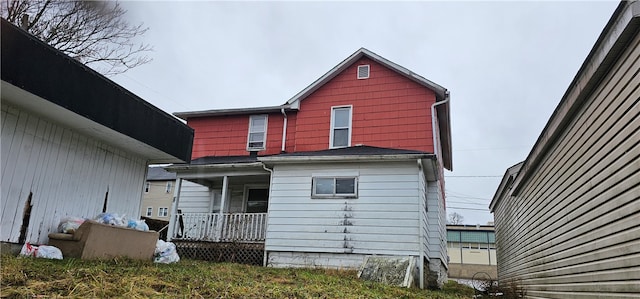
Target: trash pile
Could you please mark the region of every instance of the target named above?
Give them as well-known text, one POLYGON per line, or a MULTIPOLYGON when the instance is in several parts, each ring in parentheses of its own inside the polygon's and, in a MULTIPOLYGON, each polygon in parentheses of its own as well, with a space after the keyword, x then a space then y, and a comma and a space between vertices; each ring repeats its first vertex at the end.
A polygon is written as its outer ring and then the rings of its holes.
MULTIPOLYGON (((127 219, 124 215, 122 216, 116 213, 101 213, 91 219, 99 223, 110 225, 130 228, 141 231, 149 231, 149 227, 144 220, 139 220, 131 218, 127 219)), ((21 256, 25 256, 41 258, 56 259, 64 259, 61 250, 57 247, 45 245, 36 246, 26 242, 20 253, 21 256)), ((157 240, 156 247, 154 254, 154 263, 173 263, 178 262, 180 258, 176 250, 175 244, 171 242, 166 242, 162 240, 157 240)), ((76 232, 82 223, 88 219, 77 217, 66 217, 61 219, 57 229, 58 232, 72 234, 76 232)))

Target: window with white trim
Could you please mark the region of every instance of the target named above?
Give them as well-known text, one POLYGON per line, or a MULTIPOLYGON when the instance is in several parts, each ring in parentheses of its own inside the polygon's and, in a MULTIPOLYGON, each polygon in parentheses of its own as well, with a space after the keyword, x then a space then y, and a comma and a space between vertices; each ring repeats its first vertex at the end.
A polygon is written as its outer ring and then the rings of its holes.
POLYGON ((158 210, 158 217, 167 217, 168 215, 168 208, 164 207, 160 207, 158 210))
POLYGON ((150 191, 150 182, 146 182, 144 192, 147 193, 150 191))
POLYGON ((154 207, 147 207, 146 216, 146 217, 150 217, 152 216, 153 208, 154 207))
POLYGON ((264 150, 266 141, 267 125, 267 114, 263 115, 251 115, 250 117, 248 137, 247 146, 247 151, 253 151, 264 150))
POLYGON ((169 180, 166 184, 166 188, 165 192, 168 193, 170 193, 172 189, 172 182, 170 181, 169 180))
POLYGON ((358 182, 357 177, 312 177, 312 198, 358 198, 358 182))
POLYGON ((332 107, 331 121, 330 144, 330 148, 337 148, 346 147, 350 146, 351 140, 351 125, 352 107, 350 106, 342 107, 332 107))

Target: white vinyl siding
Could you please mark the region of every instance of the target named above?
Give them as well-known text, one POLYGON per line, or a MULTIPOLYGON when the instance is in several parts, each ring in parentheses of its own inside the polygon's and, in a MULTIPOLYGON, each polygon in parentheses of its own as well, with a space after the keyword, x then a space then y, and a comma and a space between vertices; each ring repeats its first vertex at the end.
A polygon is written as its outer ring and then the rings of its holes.
POLYGON ((336 165, 275 165, 273 174, 266 245, 266 251, 366 254, 410 255, 419 256, 419 200, 416 162, 398 162, 396 163, 351 163, 348 167, 336 165), (314 172, 353 172, 358 171, 358 200, 332 199, 314 200, 309 193, 314 172))
POLYGON ((251 115, 250 117, 248 138, 247 145, 247 150, 252 151, 262 150, 265 149, 267 128, 267 123, 268 119, 267 115, 251 115))
POLYGON ((105 197, 107 197, 107 211, 130 215, 139 215, 147 165, 145 159, 80 134, 68 128, 60 126, 43 118, 2 103, 1 152, 2 177, 0 211, 1 225, 0 230, 1 240, 7 242, 18 242, 25 206, 30 194, 32 207, 29 225, 26 236, 26 241, 36 244, 47 244, 48 234, 55 231, 61 218, 68 216, 85 217, 91 218, 102 212, 105 197))
POLYGON ((636 34, 629 47, 591 94, 583 100, 585 104, 578 111, 567 127, 516 196, 502 198, 494 208, 498 254, 498 272, 501 280, 518 278, 527 289, 527 295, 537 297, 567 298, 580 293, 583 298, 606 298, 640 293, 640 229, 638 220, 640 216, 640 87, 640 35, 636 34))
MULTIPOLYGON (((178 207, 183 213, 211 213, 212 211, 211 202, 213 194, 213 190, 208 187, 186 180, 183 180, 181 186, 178 207)), ((214 205, 213 209, 215 209, 214 205)))
POLYGON ((352 109, 352 106, 342 106, 340 107, 332 107, 331 116, 330 146, 330 148, 337 148, 346 147, 350 146, 351 142, 352 109))

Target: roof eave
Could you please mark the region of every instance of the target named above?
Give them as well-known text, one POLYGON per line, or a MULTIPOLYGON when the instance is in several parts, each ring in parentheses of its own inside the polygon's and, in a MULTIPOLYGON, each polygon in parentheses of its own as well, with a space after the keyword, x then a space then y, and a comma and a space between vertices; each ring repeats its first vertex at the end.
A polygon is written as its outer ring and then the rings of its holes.
POLYGON ((513 184, 513 194, 518 194, 531 176, 543 158, 560 136, 562 132, 571 122, 573 118, 600 81, 608 72, 613 65, 613 62, 623 50, 640 26, 640 1, 621 1, 603 30, 550 118, 524 162, 518 176, 513 184))
POLYGON ((173 115, 181 119, 186 120, 189 118, 203 117, 216 116, 231 116, 236 115, 257 114, 280 113, 283 109, 286 111, 297 110, 297 108, 293 108, 289 105, 285 104, 286 105, 260 107, 244 108, 218 109, 197 111, 175 112, 173 115))

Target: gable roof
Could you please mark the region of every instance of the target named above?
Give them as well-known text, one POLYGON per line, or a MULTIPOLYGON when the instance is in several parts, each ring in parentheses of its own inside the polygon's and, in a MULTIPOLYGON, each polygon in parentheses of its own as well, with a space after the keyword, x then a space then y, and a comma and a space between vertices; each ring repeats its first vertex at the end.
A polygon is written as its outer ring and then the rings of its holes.
POLYGON ((81 63, 38 39, 27 32, 2 19, 1 24, 1 96, 3 105, 7 103, 73 129, 78 132, 145 158, 151 163, 167 163, 190 161, 194 132, 190 127, 81 63))
POLYGON ((448 96, 447 93, 447 89, 419 75, 372 52, 365 48, 361 48, 355 52, 304 89, 287 101, 285 105, 287 105, 295 109, 299 108, 299 102, 303 100, 357 61, 363 57, 367 57, 393 70, 411 80, 434 91, 437 102, 445 100, 448 96))

